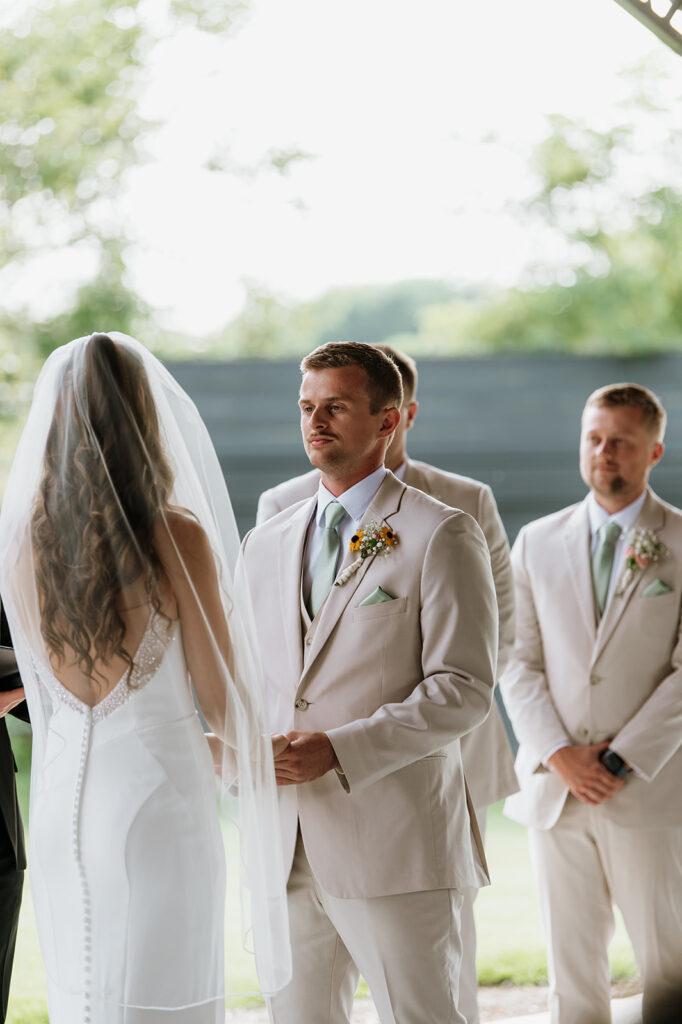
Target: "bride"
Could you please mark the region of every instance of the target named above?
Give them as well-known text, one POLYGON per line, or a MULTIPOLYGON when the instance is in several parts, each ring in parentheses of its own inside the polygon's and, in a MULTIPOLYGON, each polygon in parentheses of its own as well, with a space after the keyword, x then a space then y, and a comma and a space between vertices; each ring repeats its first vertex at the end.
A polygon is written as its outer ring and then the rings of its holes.
POLYGON ((54 352, 43 368, 11 473, 0 519, 0 584, 29 705, 34 734, 32 768, 29 859, 37 925, 46 970, 50 1024, 223 1024, 225 859, 216 802, 215 769, 221 774, 225 804, 238 815, 244 888, 261 987, 272 992, 286 983, 289 973, 288 930, 280 853, 271 739, 267 736, 251 619, 231 580, 239 542, 218 460, 195 407, 166 370, 136 341, 116 333, 79 339, 54 352), (210 747, 196 711, 191 689, 211 732, 210 747))

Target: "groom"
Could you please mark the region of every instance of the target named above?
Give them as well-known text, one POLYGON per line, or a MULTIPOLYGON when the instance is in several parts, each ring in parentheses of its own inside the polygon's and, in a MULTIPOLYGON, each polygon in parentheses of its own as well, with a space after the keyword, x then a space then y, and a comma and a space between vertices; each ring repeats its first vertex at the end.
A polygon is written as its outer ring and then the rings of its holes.
MULTIPOLYGON (((400 421, 387 450, 385 464, 400 480, 450 506, 469 513, 482 529, 488 545, 498 605, 499 621, 498 679, 503 670, 514 644, 514 608, 513 579, 507 538, 490 488, 479 481, 412 459, 407 453, 407 438, 419 414, 417 364, 410 356, 387 344, 377 344, 378 348, 394 362, 401 376, 403 395, 400 421)), ((482 724, 461 739, 461 752, 464 771, 479 827, 484 839, 488 806, 501 800, 518 789, 511 749, 499 710, 494 703, 490 714, 482 724)), ((460 1009, 469 1024, 478 1024, 480 1017, 477 1003, 476 934, 474 911, 475 889, 464 892, 461 935, 463 955, 460 977, 460 1009)), ((317 494, 320 472, 314 469, 304 474, 285 481, 261 494, 258 505, 257 524, 263 522, 294 503, 317 494)))
POLYGON ((484 720, 491 706, 495 670, 497 625, 496 603, 485 539, 473 519, 401 483, 383 467, 386 449, 399 421, 402 389, 399 372, 389 358, 369 344, 331 343, 318 348, 303 361, 300 406, 303 441, 311 463, 322 471, 318 492, 250 532, 244 543, 244 563, 258 619, 273 732, 285 732, 290 744, 276 757, 293 950, 293 979, 268 1005, 274 1024, 348 1024, 360 971, 368 981, 382 1024, 464 1024, 457 1007, 462 890, 487 883, 485 864, 462 773, 459 738, 484 720))

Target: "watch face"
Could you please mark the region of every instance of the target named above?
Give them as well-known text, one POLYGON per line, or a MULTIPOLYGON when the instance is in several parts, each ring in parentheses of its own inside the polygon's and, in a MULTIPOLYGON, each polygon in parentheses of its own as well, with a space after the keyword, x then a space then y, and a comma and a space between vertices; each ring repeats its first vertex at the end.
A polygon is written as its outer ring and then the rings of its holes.
POLYGON ((615 774, 623 770, 624 762, 620 756, 613 751, 609 750, 604 753, 602 758, 602 762, 607 769, 612 773, 615 774))

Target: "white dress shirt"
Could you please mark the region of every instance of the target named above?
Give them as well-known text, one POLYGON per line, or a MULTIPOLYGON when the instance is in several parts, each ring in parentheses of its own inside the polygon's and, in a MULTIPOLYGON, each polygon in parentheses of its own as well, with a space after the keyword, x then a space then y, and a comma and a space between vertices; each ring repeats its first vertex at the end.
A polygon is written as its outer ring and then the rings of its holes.
POLYGON ((341 542, 341 547, 337 570, 349 549, 351 539, 356 531, 361 526, 368 507, 386 475, 386 469, 382 466, 337 497, 333 496, 320 479, 318 489, 316 509, 309 524, 304 555, 302 579, 304 600, 308 600, 325 530, 325 512, 328 505, 336 500, 343 506, 347 513, 337 526, 341 542))

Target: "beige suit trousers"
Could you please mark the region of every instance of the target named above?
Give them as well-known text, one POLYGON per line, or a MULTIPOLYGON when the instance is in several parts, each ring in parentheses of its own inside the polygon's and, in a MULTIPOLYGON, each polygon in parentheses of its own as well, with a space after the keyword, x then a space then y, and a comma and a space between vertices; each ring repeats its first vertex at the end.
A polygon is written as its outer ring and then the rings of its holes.
MULTIPOLYGON (((478 1006, 478 980, 476 959, 477 941, 474 907, 474 903, 478 893, 477 889, 467 888, 463 893, 461 920, 462 961, 461 964, 458 1007, 468 1024, 479 1024, 480 1017, 478 1006)), ((477 808, 475 812, 482 840, 485 841, 487 818, 487 807, 477 808)))
POLYGON ((368 982, 381 1024, 464 1024, 464 1017, 456 1010, 461 955, 460 932, 461 894, 455 890, 443 889, 364 899, 341 899, 326 893, 313 876, 299 831, 288 887, 293 973, 291 984, 267 1001, 271 1024, 350 1024, 353 999, 361 973, 368 982))
POLYGON ((547 942, 550 991, 550 1015, 552 1024, 611 1024, 608 947, 614 929, 612 902, 620 908, 633 948, 643 987, 644 1021, 654 1002, 682 986, 682 827, 657 829, 618 826, 597 807, 585 805, 570 795, 557 824, 549 830, 530 829, 531 852, 538 883, 541 910, 547 942))

